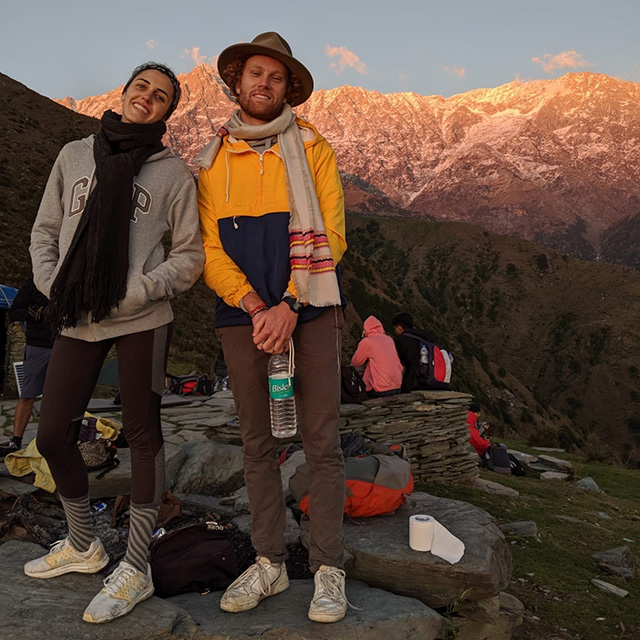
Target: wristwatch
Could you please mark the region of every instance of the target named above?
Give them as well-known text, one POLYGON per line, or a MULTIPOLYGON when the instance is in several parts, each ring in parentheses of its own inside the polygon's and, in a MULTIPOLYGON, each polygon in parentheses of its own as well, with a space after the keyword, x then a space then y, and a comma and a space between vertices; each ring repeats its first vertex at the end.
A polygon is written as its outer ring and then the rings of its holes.
POLYGON ((303 309, 303 304, 298 301, 293 295, 287 295, 283 297, 282 301, 286 303, 290 308, 293 312, 298 313, 303 309))

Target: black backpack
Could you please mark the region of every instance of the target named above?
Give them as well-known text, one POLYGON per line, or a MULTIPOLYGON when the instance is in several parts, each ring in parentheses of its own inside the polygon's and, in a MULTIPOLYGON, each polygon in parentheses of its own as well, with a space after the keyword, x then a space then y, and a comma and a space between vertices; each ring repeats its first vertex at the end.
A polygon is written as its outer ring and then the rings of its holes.
POLYGON ((449 352, 443 349, 433 342, 429 342, 418 336, 408 331, 404 331, 402 335, 419 340, 419 360, 417 370, 417 380, 419 389, 449 390, 452 370, 453 358, 449 352))
POLYGON ((492 471, 505 475, 511 475, 511 462, 506 445, 494 443, 490 445, 485 454, 484 459, 486 468, 492 471))
POLYGON ((352 365, 341 365, 341 403, 350 404, 360 404, 368 398, 365 385, 359 372, 352 365))
POLYGON ((192 592, 207 593, 211 591, 225 589, 238 575, 236 555, 233 545, 228 536, 228 526, 221 525, 216 522, 199 522, 171 532, 155 540, 150 547, 150 563, 156 596, 167 598, 181 593, 192 592))

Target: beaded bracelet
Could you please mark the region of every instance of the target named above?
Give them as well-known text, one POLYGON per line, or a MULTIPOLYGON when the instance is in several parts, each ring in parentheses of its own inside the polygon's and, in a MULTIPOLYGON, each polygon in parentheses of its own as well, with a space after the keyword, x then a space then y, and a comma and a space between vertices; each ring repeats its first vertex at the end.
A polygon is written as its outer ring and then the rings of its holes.
POLYGON ((257 305, 249 314, 251 318, 252 318, 259 313, 267 310, 267 305, 264 303, 257 305))

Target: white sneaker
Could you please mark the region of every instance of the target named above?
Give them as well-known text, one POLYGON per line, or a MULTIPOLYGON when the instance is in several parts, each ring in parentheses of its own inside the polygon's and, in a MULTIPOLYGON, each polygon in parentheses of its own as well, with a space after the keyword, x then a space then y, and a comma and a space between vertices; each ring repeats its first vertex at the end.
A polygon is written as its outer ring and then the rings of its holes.
POLYGON ((336 622, 344 618, 348 602, 345 591, 345 581, 346 575, 344 571, 336 567, 321 565, 314 575, 315 592, 309 608, 308 616, 311 621, 327 623, 336 622))
POLYGON ((27 576, 38 578, 50 578, 71 572, 90 573, 96 573, 108 565, 109 559, 100 540, 96 538, 92 543, 87 551, 81 553, 72 547, 68 537, 53 544, 48 554, 39 558, 27 562, 24 567, 24 571, 27 576))
POLYGON ((285 563, 271 563, 266 557, 257 557, 256 562, 242 574, 227 588, 220 601, 220 607, 223 611, 232 612, 240 612, 252 609, 263 599, 269 596, 275 595, 285 590, 290 586, 285 563))
POLYGON ((83 615, 83 620, 90 623, 104 623, 127 614, 140 602, 152 596, 154 592, 150 566, 148 563, 146 574, 141 572, 126 561, 121 561, 113 573, 104 580, 104 586, 87 607, 83 615))

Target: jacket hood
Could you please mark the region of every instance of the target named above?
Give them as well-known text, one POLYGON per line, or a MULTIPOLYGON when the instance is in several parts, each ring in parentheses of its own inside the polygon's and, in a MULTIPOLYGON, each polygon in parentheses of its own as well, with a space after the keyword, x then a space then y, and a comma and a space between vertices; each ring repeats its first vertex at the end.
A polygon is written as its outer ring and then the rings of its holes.
MULTIPOLYGON (((152 162, 163 159, 169 157, 174 157, 175 154, 167 147, 165 145, 164 149, 153 155, 148 158, 146 162, 152 162)), ((95 134, 91 134, 91 135, 87 137, 82 139, 82 142, 92 149, 93 147, 96 136, 95 134)))
POLYGON ((365 320, 363 325, 365 337, 376 334, 385 334, 384 329, 382 324, 376 317, 371 315, 365 320))

